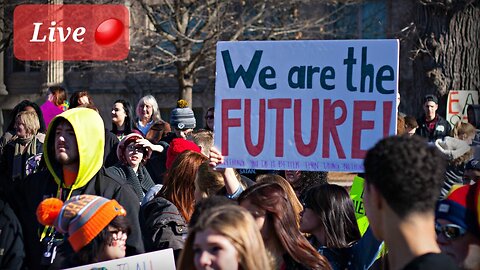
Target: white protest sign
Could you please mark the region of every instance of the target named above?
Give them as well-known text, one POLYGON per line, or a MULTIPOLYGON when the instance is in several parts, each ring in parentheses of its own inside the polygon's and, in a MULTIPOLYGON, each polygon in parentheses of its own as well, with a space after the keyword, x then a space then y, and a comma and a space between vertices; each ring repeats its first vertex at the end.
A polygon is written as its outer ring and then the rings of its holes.
POLYGON ((363 159, 367 151, 380 139, 396 133, 396 96, 398 85, 398 68, 399 46, 398 40, 338 40, 334 41, 267 41, 221 42, 217 44, 215 116, 215 144, 225 157, 225 167, 285 170, 334 171, 363 172, 363 159))
POLYGON ((451 90, 448 95, 447 108, 447 121, 453 126, 459 121, 468 122, 467 115, 467 109, 468 105, 478 104, 478 91, 470 91, 464 90, 460 91, 456 90, 451 90))
POLYGON ((73 268, 69 268, 68 270, 90 270, 94 269, 111 270, 174 270, 176 269, 174 257, 172 248, 148 253, 112 260, 91 264, 73 268))

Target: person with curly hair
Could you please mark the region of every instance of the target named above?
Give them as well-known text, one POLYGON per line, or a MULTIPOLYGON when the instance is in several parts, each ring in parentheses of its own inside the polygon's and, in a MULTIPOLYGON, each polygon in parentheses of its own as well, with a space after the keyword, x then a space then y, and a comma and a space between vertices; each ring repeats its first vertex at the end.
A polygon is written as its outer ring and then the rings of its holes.
POLYGON ((384 240, 388 250, 389 269, 458 269, 453 261, 441 251, 436 241, 435 226, 435 206, 439 196, 445 171, 445 159, 437 148, 427 144, 424 139, 417 136, 392 136, 381 140, 367 152, 364 162, 365 172, 364 205, 374 236, 380 240, 384 240))
POLYGON ((285 171, 285 178, 292 186, 296 193, 298 198, 301 199, 302 194, 308 189, 313 186, 321 184, 325 184, 328 183, 327 179, 328 173, 323 171, 285 171))

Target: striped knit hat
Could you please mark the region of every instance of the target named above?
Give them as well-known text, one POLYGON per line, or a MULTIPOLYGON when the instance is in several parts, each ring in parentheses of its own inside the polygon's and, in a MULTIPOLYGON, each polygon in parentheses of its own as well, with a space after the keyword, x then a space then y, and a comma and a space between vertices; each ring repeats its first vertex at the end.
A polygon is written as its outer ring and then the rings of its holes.
POLYGON ((196 121, 193 110, 188 107, 188 103, 184 100, 180 100, 178 101, 177 102, 177 108, 173 109, 171 112, 170 125, 175 128, 178 129, 192 129, 196 127, 196 121))
POLYGON ((117 216, 125 216, 127 211, 116 201, 93 195, 77 195, 64 203, 60 200, 56 198, 50 198, 43 201, 37 208, 37 218, 42 225, 53 225, 57 231, 63 234, 68 234, 68 240, 76 253, 89 243, 117 216))

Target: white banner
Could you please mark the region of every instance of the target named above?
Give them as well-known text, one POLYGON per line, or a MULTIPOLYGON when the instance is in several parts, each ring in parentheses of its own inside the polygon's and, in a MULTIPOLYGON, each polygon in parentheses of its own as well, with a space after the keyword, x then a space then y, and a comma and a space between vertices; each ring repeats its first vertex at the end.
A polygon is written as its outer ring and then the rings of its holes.
POLYGON ((334 41, 270 41, 218 42, 217 48, 215 119, 215 145, 223 152, 227 167, 286 170, 363 172, 363 159, 367 151, 380 139, 396 133, 396 96, 398 85, 398 68, 399 46, 398 40, 338 40, 334 41))
POLYGON ((467 115, 467 109, 468 105, 478 104, 478 91, 470 91, 464 90, 460 91, 456 90, 451 90, 448 95, 447 108, 447 121, 453 126, 459 121, 468 122, 467 115))
POLYGON ((66 270, 90 270, 94 269, 123 270, 174 270, 176 269, 174 257, 172 248, 133 256, 112 260, 96 263, 68 269, 66 270))

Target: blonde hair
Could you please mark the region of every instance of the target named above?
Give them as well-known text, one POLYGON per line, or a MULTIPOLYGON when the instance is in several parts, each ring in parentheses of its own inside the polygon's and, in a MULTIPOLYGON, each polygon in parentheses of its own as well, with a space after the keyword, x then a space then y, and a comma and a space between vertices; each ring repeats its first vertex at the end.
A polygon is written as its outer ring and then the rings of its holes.
MULTIPOLYGON (((223 174, 221 172, 213 170, 208 161, 206 161, 200 165, 198 169, 197 174, 195 181, 195 187, 197 191, 201 193, 203 198, 212 197, 210 196, 216 195, 225 187, 225 183, 223 174)), ((241 179, 241 177, 236 170, 234 170, 236 178, 237 178, 240 184, 245 190, 246 186, 241 179)))
POLYGON ((453 129, 453 137, 459 139, 463 140, 471 136, 476 134, 476 129, 472 124, 459 121, 459 122, 456 123, 453 129))
POLYGON ((36 113, 32 111, 21 111, 23 112, 19 112, 16 116, 16 122, 19 121, 24 124, 27 134, 32 135, 36 135, 40 127, 40 123, 38 117, 36 113))
POLYGON ((238 259, 239 269, 247 270, 260 269, 272 269, 267 254, 262 237, 260 233, 259 229, 250 213, 241 207, 236 205, 224 205, 216 207, 210 208, 200 215, 198 222, 191 228, 183 250, 180 256, 178 269, 182 269, 186 270, 195 269, 193 245, 197 233, 210 229, 216 233, 226 237, 235 248, 238 255, 238 259))
POLYGON ((211 147, 213 147, 214 137, 213 132, 208 130, 202 129, 197 131, 193 131, 190 136, 193 142, 198 145, 201 149, 202 154, 209 156, 211 147))
POLYGON ((140 114, 140 107, 144 105, 145 104, 147 104, 152 106, 152 111, 153 111, 151 119, 152 121, 153 119, 154 123, 162 121, 161 115, 159 109, 158 104, 155 98, 151 95, 147 95, 147 96, 142 97, 137 104, 136 109, 137 118, 140 114))
POLYGON ((303 207, 290 183, 284 178, 278 175, 270 174, 266 174, 264 175, 260 175, 256 180, 257 183, 276 183, 280 185, 284 190, 287 195, 288 198, 292 205, 294 212, 296 220, 298 227, 300 224, 300 214, 303 210, 303 207))

